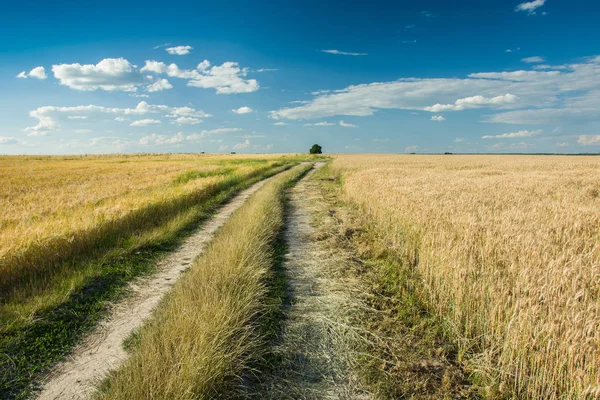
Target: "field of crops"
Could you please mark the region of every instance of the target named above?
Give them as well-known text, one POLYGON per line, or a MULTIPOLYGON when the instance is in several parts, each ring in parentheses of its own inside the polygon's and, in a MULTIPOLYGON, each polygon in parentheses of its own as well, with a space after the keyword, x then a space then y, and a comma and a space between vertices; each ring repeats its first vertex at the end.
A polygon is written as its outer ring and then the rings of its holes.
POLYGON ((137 275, 151 272, 157 255, 175 246, 183 235, 211 214, 214 209, 238 191, 260 180, 297 164, 299 159, 291 156, 125 155, 113 156, 49 157, 1 157, 0 162, 0 348, 0 397, 27 383, 33 373, 42 369, 70 348, 86 329, 90 329, 100 316, 103 302, 117 298, 123 285, 137 275))
POLYGON ((600 160, 595 157, 511 156, 390 156, 347 155, 335 157, 332 170, 341 177, 343 200, 358 205, 391 250, 399 253, 420 278, 423 285, 419 295, 443 321, 459 346, 459 359, 475 374, 473 378, 493 388, 488 397, 551 398, 595 398, 600 395, 600 170, 600 160))

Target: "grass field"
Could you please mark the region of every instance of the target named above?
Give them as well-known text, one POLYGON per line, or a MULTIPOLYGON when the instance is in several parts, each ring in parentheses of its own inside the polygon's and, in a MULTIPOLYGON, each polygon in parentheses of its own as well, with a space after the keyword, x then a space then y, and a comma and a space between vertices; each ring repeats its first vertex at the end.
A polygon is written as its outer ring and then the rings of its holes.
POLYGON ((401 255, 403 268, 407 268, 420 279, 415 296, 443 321, 444 328, 457 344, 457 358, 473 375, 485 398, 597 398, 600 394, 600 220, 600 160, 594 157, 520 156, 391 156, 346 155, 335 157, 331 172, 342 180, 342 200, 358 206, 365 217, 364 229, 371 229, 384 240, 388 251, 401 255))
POLYGON ((0 396, 28 392, 33 377, 67 352, 82 334, 93 327, 105 308, 104 304, 117 298, 126 282, 137 275, 152 272, 155 257, 177 245, 182 237, 234 193, 259 180, 297 164, 300 159, 289 156, 131 155, 125 156, 42 157, 4 157, 0 159, 0 184, 3 188, 0 200, 0 396))

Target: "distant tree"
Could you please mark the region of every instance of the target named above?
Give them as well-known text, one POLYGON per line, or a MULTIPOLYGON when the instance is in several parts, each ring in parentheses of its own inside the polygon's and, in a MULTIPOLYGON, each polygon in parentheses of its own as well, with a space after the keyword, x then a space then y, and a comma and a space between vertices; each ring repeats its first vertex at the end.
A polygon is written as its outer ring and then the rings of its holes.
POLYGON ((237 152, 232 152, 229 154, 235 155, 236 153, 237 152))
POLYGON ((322 154, 322 147, 320 145, 316 144, 314 144, 311 148, 309 152, 311 154, 322 154))

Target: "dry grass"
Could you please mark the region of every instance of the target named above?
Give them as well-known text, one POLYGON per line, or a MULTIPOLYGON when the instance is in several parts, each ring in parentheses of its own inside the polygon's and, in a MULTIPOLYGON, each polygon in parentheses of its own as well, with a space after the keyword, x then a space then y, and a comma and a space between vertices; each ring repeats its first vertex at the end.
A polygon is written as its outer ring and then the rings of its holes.
POLYGON ((309 166, 302 166, 285 173, 268 183, 234 214, 213 240, 210 246, 178 283, 155 312, 152 319, 140 332, 130 358, 110 379, 100 398, 105 399, 183 399, 225 397, 230 398, 237 382, 235 378, 240 376, 248 362, 258 355, 261 343, 257 338, 256 318, 264 309, 265 279, 273 263, 274 242, 283 224, 282 190, 287 183, 299 177, 309 166))
POLYGON ((588 157, 518 156, 351 156, 336 157, 332 168, 342 175, 344 199, 358 204, 375 223, 379 232, 387 238, 389 248, 401 254, 422 280, 424 290, 418 295, 439 315, 445 319, 459 346, 459 359, 474 372, 486 388, 485 397, 554 398, 600 398, 600 270, 600 159, 588 157))
POLYGON ((259 156, 157 155, 131 155, 127 156, 40 157, 1 157, 0 162, 0 296, 3 318, 28 318, 39 309, 59 302, 84 280, 86 273, 78 270, 88 256, 100 257, 112 248, 127 246, 134 236, 155 236, 184 217, 191 207, 243 182, 275 168, 290 157, 259 156))

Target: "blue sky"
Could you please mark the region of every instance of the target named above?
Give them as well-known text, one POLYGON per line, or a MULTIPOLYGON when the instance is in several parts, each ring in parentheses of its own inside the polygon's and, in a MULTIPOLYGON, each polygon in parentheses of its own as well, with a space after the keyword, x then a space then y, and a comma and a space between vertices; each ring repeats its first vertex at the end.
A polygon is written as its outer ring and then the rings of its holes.
POLYGON ((326 152, 402 153, 407 152, 600 152, 600 2, 575 0, 498 1, 340 2, 327 1, 279 2, 206 2, 106 1, 85 5, 80 2, 14 2, 5 6, 0 17, 0 33, 3 38, 0 64, 0 154, 55 154, 131 152, 304 152, 314 143, 320 143, 326 152))

